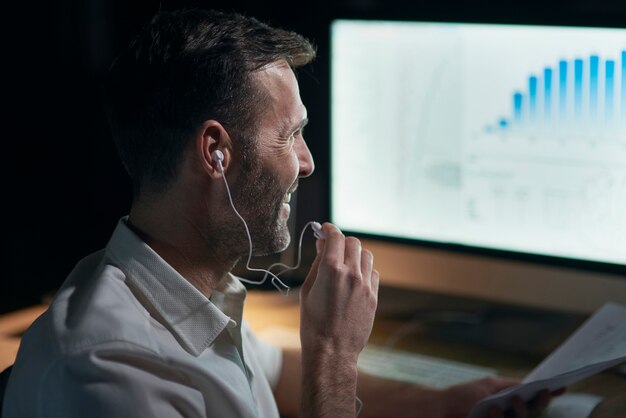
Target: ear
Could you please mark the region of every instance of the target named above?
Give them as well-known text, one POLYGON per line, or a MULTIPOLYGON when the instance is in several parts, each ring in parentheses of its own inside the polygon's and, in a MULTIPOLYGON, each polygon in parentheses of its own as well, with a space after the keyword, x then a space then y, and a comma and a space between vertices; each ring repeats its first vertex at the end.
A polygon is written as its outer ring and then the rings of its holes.
POLYGON ((224 172, 229 167, 232 155, 231 149, 231 140, 228 133, 222 124, 214 120, 205 120, 200 128, 196 140, 196 150, 197 154, 200 158, 200 162, 203 168, 208 175, 213 178, 221 178, 222 173, 217 162, 213 158, 213 153, 217 150, 221 151, 224 157, 222 161, 222 165, 224 172))

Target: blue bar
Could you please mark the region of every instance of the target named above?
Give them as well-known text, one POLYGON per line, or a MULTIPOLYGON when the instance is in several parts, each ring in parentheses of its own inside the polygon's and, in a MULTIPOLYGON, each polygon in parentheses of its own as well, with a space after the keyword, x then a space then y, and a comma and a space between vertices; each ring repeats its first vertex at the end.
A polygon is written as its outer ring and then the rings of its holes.
POLYGON ((544 69, 544 119, 547 123, 551 121, 552 107, 552 82, 553 72, 551 68, 548 67, 544 69))
POLYGON ((622 122, 626 124, 626 51, 622 51, 621 54, 621 106, 622 122))
POLYGON ((537 94, 537 90, 538 78, 532 74, 529 78, 529 102, 530 124, 534 124, 536 120, 536 110, 537 94))
POLYGON ((564 59, 559 62, 559 113, 561 121, 565 121, 567 116, 567 81, 568 63, 564 59))
POLYGON ((508 128, 507 127, 509 123, 507 119, 505 118, 501 118, 498 123, 499 127, 502 129, 508 128))
POLYGON ((514 118, 516 125, 520 125, 522 120, 522 113, 523 97, 522 93, 518 92, 515 92, 513 97, 514 105, 514 118))
POLYGON ((607 124, 611 124, 613 119, 614 105, 614 88, 615 90, 614 81, 615 61, 611 60, 607 60, 605 63, 606 80, 605 83, 605 113, 607 124))
POLYGON ((599 61, 599 57, 595 55, 591 55, 589 59, 589 73, 590 77, 589 84, 589 110, 592 122, 597 119, 598 105, 598 83, 599 61))
POLYGON ((576 121, 580 121, 582 114, 582 97, 583 75, 583 59, 575 59, 574 62, 574 115, 576 121))

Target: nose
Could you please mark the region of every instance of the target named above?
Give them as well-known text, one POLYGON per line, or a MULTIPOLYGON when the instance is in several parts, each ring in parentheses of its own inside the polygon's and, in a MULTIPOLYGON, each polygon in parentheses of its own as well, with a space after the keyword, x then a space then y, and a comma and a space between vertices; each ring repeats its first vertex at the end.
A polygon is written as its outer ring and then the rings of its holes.
POLYGON ((298 178, 304 178, 310 176, 314 172, 315 166, 313 158, 311 153, 306 143, 301 136, 296 142, 295 146, 299 164, 299 169, 298 178))

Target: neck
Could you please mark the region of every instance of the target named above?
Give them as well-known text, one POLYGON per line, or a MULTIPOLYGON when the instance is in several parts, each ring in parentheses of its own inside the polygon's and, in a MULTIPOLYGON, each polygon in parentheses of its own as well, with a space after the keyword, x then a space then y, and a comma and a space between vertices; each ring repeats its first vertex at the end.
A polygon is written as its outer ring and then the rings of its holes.
POLYGON ((193 207, 180 200, 162 197, 152 199, 133 202, 128 222, 130 228, 163 259, 203 294, 209 298, 217 285, 232 269, 238 260, 240 256, 226 255, 223 251, 219 251, 219 239, 216 235, 209 232, 211 228, 205 228, 196 220, 204 217, 195 217, 191 214, 184 212, 184 208, 193 207), (177 202, 177 204, 168 204, 168 202, 177 202))

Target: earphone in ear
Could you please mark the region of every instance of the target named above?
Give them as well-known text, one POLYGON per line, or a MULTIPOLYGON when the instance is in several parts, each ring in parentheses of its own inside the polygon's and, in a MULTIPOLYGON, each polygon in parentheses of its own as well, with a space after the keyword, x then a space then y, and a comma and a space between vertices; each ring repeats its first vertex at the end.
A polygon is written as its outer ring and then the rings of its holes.
POLYGON ((222 161, 224 160, 224 156, 222 152, 218 149, 219 150, 215 150, 211 155, 212 155, 212 159, 213 161, 221 166, 222 161))

